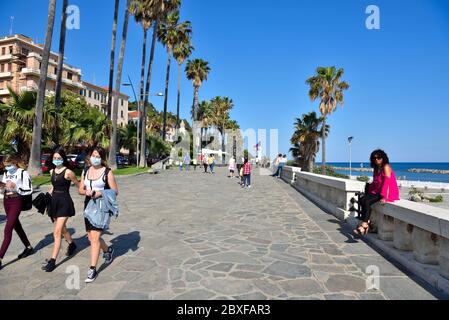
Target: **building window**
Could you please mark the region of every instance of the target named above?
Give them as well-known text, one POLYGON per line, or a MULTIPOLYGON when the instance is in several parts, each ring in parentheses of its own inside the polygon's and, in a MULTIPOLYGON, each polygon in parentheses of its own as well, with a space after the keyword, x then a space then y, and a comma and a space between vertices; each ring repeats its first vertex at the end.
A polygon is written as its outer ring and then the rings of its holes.
POLYGON ((9 54, 13 54, 13 46, 10 46, 9 49, 9 54))
POLYGON ((0 64, 0 73, 3 73, 5 70, 5 65, 4 64, 0 64))
POLYGON ((67 78, 70 80, 74 79, 73 78, 73 74, 69 72, 68 71, 67 78))
POLYGON ((124 113, 122 109, 121 114, 121 118, 124 119, 124 113))
POLYGON ((6 55, 6 48, 4 47, 2 47, 1 51, 2 55, 6 55))
POLYGON ((29 50, 24 48, 22 48, 22 54, 28 56, 29 54, 29 50))
POLYGON ((12 64, 10 63, 8 63, 8 72, 11 72, 12 70, 12 64))
POLYGON ((91 98, 91 94, 92 92, 93 91, 89 90, 89 95, 88 93, 89 98, 91 98))
POLYGON ((122 98, 121 100, 121 106, 125 105, 124 104, 124 102, 122 98))

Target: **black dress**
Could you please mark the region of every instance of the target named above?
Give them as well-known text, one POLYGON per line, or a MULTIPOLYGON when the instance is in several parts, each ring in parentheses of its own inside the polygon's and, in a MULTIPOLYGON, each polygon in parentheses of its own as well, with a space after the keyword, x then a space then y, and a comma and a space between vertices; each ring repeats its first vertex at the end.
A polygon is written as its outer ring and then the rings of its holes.
POLYGON ((53 188, 52 199, 50 208, 49 215, 53 220, 59 217, 71 217, 75 215, 75 209, 73 201, 70 195, 69 191, 71 184, 70 180, 65 179, 65 173, 67 169, 64 169, 60 174, 56 174, 55 170, 53 170, 51 180, 53 188))

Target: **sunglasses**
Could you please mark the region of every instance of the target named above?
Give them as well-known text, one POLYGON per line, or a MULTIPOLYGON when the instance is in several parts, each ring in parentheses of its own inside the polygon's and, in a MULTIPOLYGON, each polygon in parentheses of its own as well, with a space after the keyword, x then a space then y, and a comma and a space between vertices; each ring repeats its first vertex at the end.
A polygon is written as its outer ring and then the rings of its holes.
POLYGON ((378 156, 374 156, 373 159, 378 160, 382 160, 382 157, 378 156))

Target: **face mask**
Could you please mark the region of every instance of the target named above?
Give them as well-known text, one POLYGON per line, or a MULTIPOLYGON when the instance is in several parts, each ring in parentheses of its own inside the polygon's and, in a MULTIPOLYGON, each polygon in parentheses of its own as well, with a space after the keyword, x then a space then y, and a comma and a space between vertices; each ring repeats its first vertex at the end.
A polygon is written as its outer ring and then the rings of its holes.
POLYGON ((90 162, 91 160, 91 164, 94 166, 98 166, 101 165, 101 158, 93 157, 91 157, 90 162))
POLYGON ((53 160, 53 164, 56 166, 60 166, 63 165, 63 160, 53 160))
POLYGON ((8 172, 8 173, 12 174, 18 169, 14 166, 13 165, 9 166, 6 166, 5 168, 8 172))

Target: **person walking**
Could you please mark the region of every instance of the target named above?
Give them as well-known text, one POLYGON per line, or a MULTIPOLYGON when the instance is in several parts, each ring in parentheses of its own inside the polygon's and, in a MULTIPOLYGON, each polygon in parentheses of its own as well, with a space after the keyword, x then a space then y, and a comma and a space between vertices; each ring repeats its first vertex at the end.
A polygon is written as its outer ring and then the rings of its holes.
POLYGON ((2 269, 2 261, 11 243, 13 230, 15 230, 19 237, 25 247, 24 251, 18 255, 18 259, 23 259, 35 253, 19 220, 19 216, 26 205, 22 196, 30 196, 33 191, 31 179, 22 162, 20 157, 16 155, 8 155, 3 162, 5 170, 0 186, 1 193, 4 193, 4 208, 6 215, 6 221, 4 229, 4 236, 2 244, 0 248, 0 269, 2 269))
POLYGON ((194 171, 196 171, 198 163, 197 159, 195 157, 192 161, 193 167, 194 167, 194 171))
POLYGON ((399 190, 395 174, 391 167, 387 154, 382 150, 378 149, 371 153, 370 160, 371 167, 374 169, 373 174, 373 182, 369 185, 368 192, 361 199, 361 222, 357 229, 353 232, 358 235, 363 236, 367 234, 371 225, 371 206, 375 203, 380 201, 382 204, 399 200, 399 190))
POLYGON ((236 161, 234 157, 233 158, 233 155, 229 161, 228 166, 229 164, 228 168, 229 172, 228 177, 234 177, 234 175, 236 168, 236 161))
POLYGON ((187 153, 185 156, 183 161, 186 167, 186 171, 189 171, 189 169, 191 161, 190 155, 187 153))
POLYGON ((52 187, 49 192, 52 197, 51 204, 49 210, 49 215, 54 225, 54 229, 53 233, 54 239, 54 245, 51 258, 46 261, 46 265, 41 268, 47 272, 52 272, 56 267, 56 261, 61 247, 62 235, 69 245, 68 246, 66 256, 71 257, 75 252, 77 247, 66 227, 67 222, 69 218, 75 216, 75 209, 73 201, 70 195, 70 188, 72 181, 78 189, 79 187, 79 182, 74 172, 67 168, 69 164, 65 152, 63 148, 57 148, 51 157, 54 168, 50 171, 52 187))
POLYGON ((274 165, 276 169, 276 172, 273 174, 271 175, 274 177, 278 177, 280 173, 281 170, 280 165, 280 164, 282 160, 282 154, 279 154, 275 160, 274 165))
MULTIPOLYGON (((101 198, 106 190, 113 190, 117 196, 118 194, 118 187, 111 169, 107 167, 106 156, 105 150, 99 147, 94 147, 89 154, 89 161, 91 165, 83 171, 79 188, 80 195, 85 195, 84 208, 86 209, 91 200, 97 200, 101 198)), ((86 216, 86 210, 84 220, 86 229, 91 246, 91 262, 87 277, 85 281, 87 283, 94 282, 98 275, 97 268, 100 250, 102 250, 105 263, 110 264, 113 259, 114 250, 112 246, 108 247, 101 236, 105 229, 94 226, 90 220, 86 216)))
POLYGON ((215 162, 215 157, 212 153, 210 156, 209 154, 208 162, 210 169, 210 173, 212 174, 216 173, 214 172, 215 162))
POLYGON ((242 188, 246 187, 251 188, 251 178, 252 166, 250 162, 249 163, 248 158, 245 158, 243 168, 243 181, 242 188))
POLYGON ((208 166, 208 155, 202 155, 204 169, 204 173, 209 173, 207 172, 208 166))

